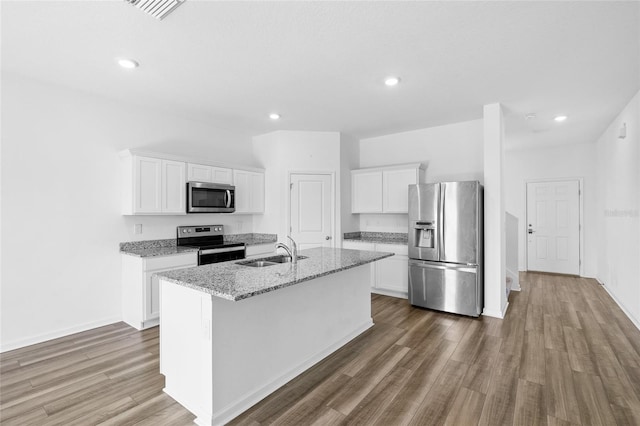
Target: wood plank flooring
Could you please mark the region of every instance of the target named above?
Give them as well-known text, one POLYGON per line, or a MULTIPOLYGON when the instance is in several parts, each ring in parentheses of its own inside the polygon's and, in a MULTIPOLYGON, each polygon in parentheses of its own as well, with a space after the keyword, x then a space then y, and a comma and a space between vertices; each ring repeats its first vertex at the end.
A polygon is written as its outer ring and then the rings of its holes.
MULTIPOLYGON (((408 301, 372 294, 372 308, 375 326, 232 421, 232 425, 578 425, 640 425, 640 333, 603 289, 594 280, 530 273, 521 274, 523 292, 512 293, 506 320, 488 318, 475 319, 409 307, 408 301)), ((161 391, 165 381, 158 371, 158 328, 140 332, 120 323, 9 352, 0 355, 0 424, 7 425, 191 425, 195 417, 161 391)))

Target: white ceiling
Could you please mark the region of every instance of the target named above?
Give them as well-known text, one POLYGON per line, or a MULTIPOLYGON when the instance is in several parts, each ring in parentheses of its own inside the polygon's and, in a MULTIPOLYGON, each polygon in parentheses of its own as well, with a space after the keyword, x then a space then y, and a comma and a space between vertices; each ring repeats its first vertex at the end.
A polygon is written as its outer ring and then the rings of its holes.
POLYGON ((574 2, 223 2, 188 0, 161 22, 120 0, 108 1, 70 1, 20 2, 2 1, 2 69, 146 107, 160 107, 220 126, 259 134, 278 129, 340 131, 362 138, 481 118, 483 104, 498 102, 505 104, 508 142, 512 148, 563 143, 593 142, 640 87, 640 2, 574 2), (132 57, 142 64, 135 71, 124 71, 115 64, 115 57, 132 57), (382 85, 382 79, 390 74, 402 77, 401 85, 392 89, 382 85), (552 116, 562 113, 570 116, 564 124, 553 123, 552 116), (283 116, 279 122, 271 122, 266 115, 275 110, 283 116), (535 121, 525 121, 525 113, 537 113, 535 121))

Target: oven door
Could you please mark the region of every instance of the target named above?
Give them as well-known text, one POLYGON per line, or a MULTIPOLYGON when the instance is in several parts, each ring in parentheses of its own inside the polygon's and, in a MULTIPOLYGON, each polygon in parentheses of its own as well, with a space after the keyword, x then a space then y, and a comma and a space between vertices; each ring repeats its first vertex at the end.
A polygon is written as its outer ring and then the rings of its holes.
POLYGON ((192 182, 187 182, 187 213, 230 213, 235 211, 235 187, 231 185, 202 182, 192 182))
POLYGON ((200 250, 199 255, 198 264, 201 265, 216 263, 245 258, 245 246, 235 246, 233 247, 224 247, 200 250))

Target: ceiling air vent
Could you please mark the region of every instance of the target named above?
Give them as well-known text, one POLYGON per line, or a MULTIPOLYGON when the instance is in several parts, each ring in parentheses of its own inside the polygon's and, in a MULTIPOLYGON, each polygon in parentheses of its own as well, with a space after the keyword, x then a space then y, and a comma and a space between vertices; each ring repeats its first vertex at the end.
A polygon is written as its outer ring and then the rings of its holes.
POLYGON ((134 6, 151 15, 157 19, 161 20, 174 10, 181 4, 186 0, 123 0, 126 2, 134 6))

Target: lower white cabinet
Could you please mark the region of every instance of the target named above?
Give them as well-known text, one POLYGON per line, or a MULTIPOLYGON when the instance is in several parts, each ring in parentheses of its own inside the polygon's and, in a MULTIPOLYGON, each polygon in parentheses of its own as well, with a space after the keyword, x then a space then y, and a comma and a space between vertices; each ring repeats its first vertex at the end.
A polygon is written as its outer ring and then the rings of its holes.
POLYGON ((371 264, 372 272, 372 279, 371 286, 372 292, 385 295, 403 298, 408 298, 408 248, 406 245, 377 243, 354 241, 347 240, 343 242, 343 248, 350 249, 384 252, 393 252, 394 256, 380 260, 371 264))
POLYGON ((123 321, 135 328, 140 330, 158 325, 159 321, 159 284, 158 279, 154 274, 164 271, 188 267, 197 266, 197 252, 190 252, 176 255, 151 257, 144 258, 122 254, 122 309, 123 321))
POLYGON ((265 257, 275 255, 275 243, 267 243, 269 244, 264 244, 250 245, 246 246, 245 254, 247 259, 265 257))

